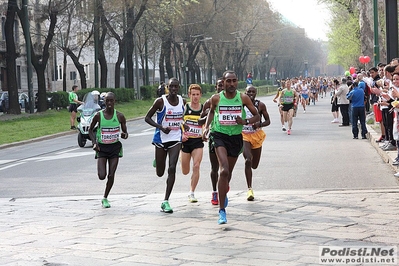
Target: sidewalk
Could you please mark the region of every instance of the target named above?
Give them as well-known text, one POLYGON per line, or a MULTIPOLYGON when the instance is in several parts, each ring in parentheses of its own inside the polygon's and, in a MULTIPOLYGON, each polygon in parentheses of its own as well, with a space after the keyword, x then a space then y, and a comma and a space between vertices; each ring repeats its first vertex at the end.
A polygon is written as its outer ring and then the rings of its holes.
POLYGON ((12 199, 0 199, 0 227, 1 231, 0 252, 0 265, 119 265, 263 265, 318 265, 318 247, 323 245, 336 246, 384 246, 399 244, 399 228, 397 224, 399 209, 399 189, 377 189, 375 190, 352 190, 330 191, 323 190, 279 191, 255 191, 256 201, 247 203, 244 191, 230 191, 227 212, 228 223, 224 225, 217 225, 218 207, 210 205, 210 193, 197 193, 198 203, 193 204, 188 202, 186 193, 173 194, 171 205, 174 209, 174 214, 166 214, 159 211, 163 195, 114 195, 110 197, 111 209, 103 209, 98 196, 12 199))

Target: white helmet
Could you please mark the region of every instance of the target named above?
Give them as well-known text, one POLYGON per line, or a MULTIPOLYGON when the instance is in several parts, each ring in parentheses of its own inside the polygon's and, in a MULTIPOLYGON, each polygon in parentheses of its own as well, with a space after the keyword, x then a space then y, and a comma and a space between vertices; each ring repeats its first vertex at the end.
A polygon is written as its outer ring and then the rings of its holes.
POLYGON ((94 90, 90 93, 94 96, 97 95, 97 96, 100 95, 99 91, 95 90, 94 90))
POLYGON ((105 97, 107 93, 105 92, 104 92, 100 94, 100 97, 103 98, 105 97))

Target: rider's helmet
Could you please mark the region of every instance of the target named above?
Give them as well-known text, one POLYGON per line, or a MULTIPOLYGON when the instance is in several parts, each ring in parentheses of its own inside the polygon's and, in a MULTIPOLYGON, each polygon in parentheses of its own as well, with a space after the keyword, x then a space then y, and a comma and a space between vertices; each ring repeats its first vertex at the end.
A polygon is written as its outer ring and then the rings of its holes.
POLYGON ((106 96, 106 92, 104 92, 100 94, 100 98, 102 99, 106 96))
POLYGON ((98 103, 100 94, 99 91, 95 90, 94 89, 91 93, 93 97, 94 102, 97 103, 98 103))

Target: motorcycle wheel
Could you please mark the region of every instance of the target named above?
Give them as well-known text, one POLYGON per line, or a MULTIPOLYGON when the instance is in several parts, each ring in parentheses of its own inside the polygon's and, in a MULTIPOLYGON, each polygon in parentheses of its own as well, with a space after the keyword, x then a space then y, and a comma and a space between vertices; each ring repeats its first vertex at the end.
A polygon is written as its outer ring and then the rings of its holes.
POLYGON ((79 131, 78 138, 78 144, 80 147, 84 147, 86 143, 86 139, 84 138, 82 133, 80 132, 79 131))

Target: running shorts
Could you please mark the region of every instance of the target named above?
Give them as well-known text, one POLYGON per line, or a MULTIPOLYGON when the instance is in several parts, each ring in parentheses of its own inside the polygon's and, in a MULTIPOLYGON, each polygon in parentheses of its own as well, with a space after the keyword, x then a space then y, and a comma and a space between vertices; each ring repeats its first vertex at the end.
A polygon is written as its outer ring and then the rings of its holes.
POLYGON ((212 132, 211 135, 213 136, 214 146, 215 148, 222 147, 220 146, 225 147, 228 156, 231 157, 238 157, 242 151, 243 145, 243 141, 242 134, 229 136, 229 135, 218 132, 212 132))
POLYGON ((262 130, 258 130, 252 133, 242 133, 243 139, 243 141, 251 143, 252 149, 257 149, 261 147, 266 137, 266 133, 262 130))
POLYGON ((181 144, 181 142, 179 141, 169 141, 171 142, 159 143, 154 143, 154 142, 152 143, 155 147, 163 149, 166 151, 167 151, 172 148, 176 146, 181 144))
POLYGON ((292 103, 290 104, 282 104, 282 110, 285 111, 289 111, 289 110, 294 108, 294 104, 292 103))
POLYGON ((97 143, 100 149, 100 151, 96 151, 95 158, 105 158, 110 159, 114 158, 123 157, 123 152, 122 143, 118 141, 118 142, 110 144, 105 144, 97 143))
POLYGON ((195 149, 199 148, 203 148, 204 146, 202 139, 203 138, 188 138, 188 140, 184 142, 182 142, 182 152, 186 153, 190 153, 195 149))

